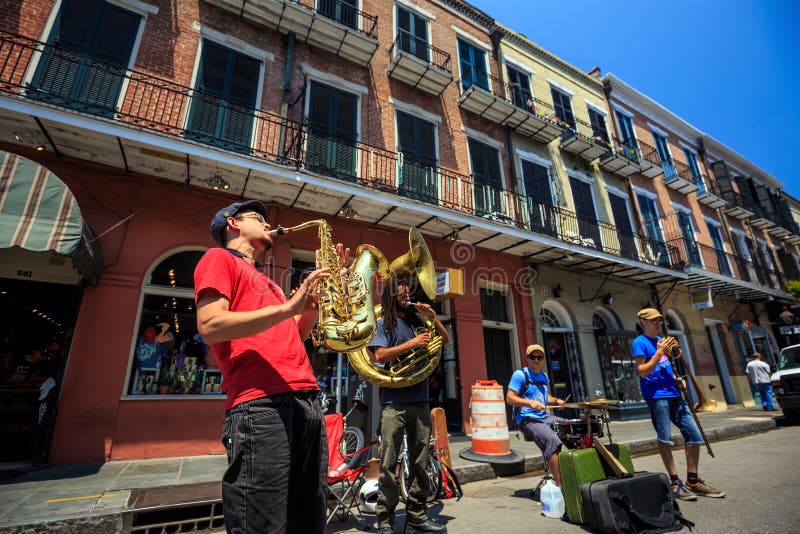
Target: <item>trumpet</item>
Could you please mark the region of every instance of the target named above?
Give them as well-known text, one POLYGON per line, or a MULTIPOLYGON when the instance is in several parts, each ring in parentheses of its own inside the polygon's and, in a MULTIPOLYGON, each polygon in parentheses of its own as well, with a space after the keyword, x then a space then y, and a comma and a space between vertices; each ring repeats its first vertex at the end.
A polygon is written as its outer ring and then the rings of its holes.
MULTIPOLYGON (((687 375, 692 382, 699 398, 699 400, 696 404, 691 402, 688 391, 678 383, 678 388, 683 398, 687 404, 703 439, 709 455, 715 457, 698 417, 697 412, 713 411, 717 404, 715 400, 706 398, 703 393, 688 365, 684 365, 687 375)), ((667 356, 673 361, 682 357, 682 350, 677 340, 673 339, 673 343, 667 348, 667 356)))

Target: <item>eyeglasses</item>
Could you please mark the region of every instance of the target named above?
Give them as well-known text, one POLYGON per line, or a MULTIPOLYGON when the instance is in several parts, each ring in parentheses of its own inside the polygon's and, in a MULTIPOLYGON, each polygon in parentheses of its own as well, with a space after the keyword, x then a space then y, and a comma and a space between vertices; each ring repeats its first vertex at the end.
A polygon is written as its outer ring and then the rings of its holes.
POLYGON ((539 361, 544 360, 544 356, 542 355, 529 355, 528 358, 532 360, 536 360, 539 361))
POLYGON ((240 215, 237 216, 238 219, 249 218, 257 220, 257 221, 263 225, 267 222, 265 218, 259 213, 253 212, 250 212, 240 215))

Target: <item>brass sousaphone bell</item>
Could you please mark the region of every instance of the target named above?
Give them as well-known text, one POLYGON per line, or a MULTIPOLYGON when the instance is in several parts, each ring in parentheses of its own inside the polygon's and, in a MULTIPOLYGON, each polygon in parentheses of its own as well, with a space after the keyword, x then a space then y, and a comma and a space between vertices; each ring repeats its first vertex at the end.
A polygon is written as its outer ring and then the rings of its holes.
MULTIPOLYGON (((416 316, 421 325, 414 330, 415 335, 427 332, 430 336, 430 341, 427 347, 414 349, 397 358, 384 366, 373 362, 367 348, 346 352, 350 363, 357 373, 370 383, 380 387, 391 388, 407 387, 418 383, 427 378, 437 367, 441 357, 442 339, 436 328, 435 323, 417 312, 416 316)), ((432 300, 436 298, 436 273, 432 256, 419 230, 412 226, 409 232, 409 251, 391 262, 390 270, 398 280, 412 284, 415 277, 424 293, 432 300)), ((375 314, 379 319, 383 311, 381 306, 375 306, 375 314)))
POLYGON ((390 270, 399 281, 412 282, 415 274, 421 288, 430 300, 434 300, 436 296, 436 275, 434 262, 420 231, 412 226, 409 231, 409 251, 391 262, 390 270))

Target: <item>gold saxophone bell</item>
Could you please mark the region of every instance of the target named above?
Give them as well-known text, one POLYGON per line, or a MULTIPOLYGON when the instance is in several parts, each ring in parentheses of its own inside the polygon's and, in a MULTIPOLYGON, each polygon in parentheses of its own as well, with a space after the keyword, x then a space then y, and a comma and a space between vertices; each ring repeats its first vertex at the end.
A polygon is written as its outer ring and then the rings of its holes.
POLYGON ((389 263, 383 253, 374 246, 366 244, 359 245, 349 276, 341 276, 342 265, 332 240, 330 227, 325 220, 320 219, 305 222, 290 228, 278 228, 270 233, 278 235, 317 226, 320 244, 317 254, 317 268, 329 268, 331 276, 318 284, 317 288, 319 317, 311 336, 315 346, 323 345, 329 349, 338 352, 345 352, 366 347, 375 334, 377 320, 374 311, 372 297, 372 281, 374 276, 385 278, 389 273, 389 263))
MULTIPOLYGON (((390 365, 380 366, 371 360, 369 351, 366 347, 347 352, 349 362, 358 374, 370 383, 385 388, 398 388, 412 386, 429 377, 440 363, 443 341, 437 329, 435 322, 412 309, 409 313, 414 313, 421 325, 414 329, 414 334, 429 333, 430 341, 427 347, 414 349, 397 358, 390 365)), ((419 230, 413 227, 409 230, 409 252, 395 259, 390 265, 390 271, 400 280, 408 281, 415 275, 424 292, 432 301, 435 297, 436 285, 436 274, 433 260, 429 250, 419 230)), ((375 306, 375 317, 380 318, 382 314, 382 306, 375 306)))

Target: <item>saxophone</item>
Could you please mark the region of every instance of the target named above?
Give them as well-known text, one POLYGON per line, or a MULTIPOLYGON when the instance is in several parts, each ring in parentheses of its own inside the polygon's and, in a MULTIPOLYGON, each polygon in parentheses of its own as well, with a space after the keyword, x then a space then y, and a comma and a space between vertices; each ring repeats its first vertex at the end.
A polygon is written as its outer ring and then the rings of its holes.
POLYGON ((334 352, 347 352, 365 348, 375 335, 377 321, 372 300, 372 278, 376 275, 384 280, 389 275, 389 263, 384 254, 374 246, 364 243, 357 248, 354 262, 349 275, 343 276, 341 272, 342 265, 332 240, 330 226, 325 220, 319 219, 305 222, 293 227, 285 228, 280 227, 271 232, 276 236, 305 229, 317 225, 320 247, 316 252, 316 268, 329 268, 331 276, 320 282, 317 288, 319 319, 311 335, 314 346, 323 345, 334 352))

